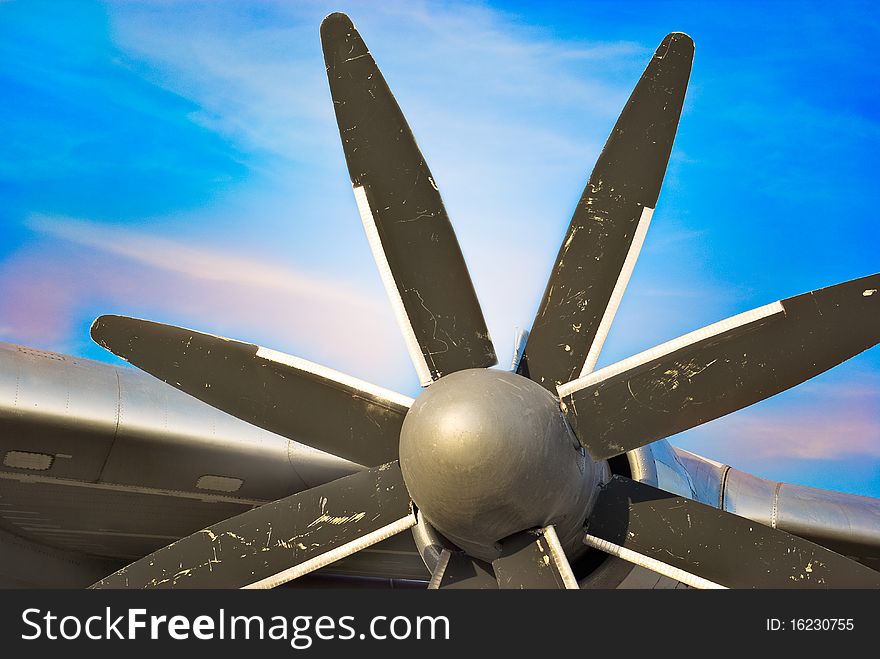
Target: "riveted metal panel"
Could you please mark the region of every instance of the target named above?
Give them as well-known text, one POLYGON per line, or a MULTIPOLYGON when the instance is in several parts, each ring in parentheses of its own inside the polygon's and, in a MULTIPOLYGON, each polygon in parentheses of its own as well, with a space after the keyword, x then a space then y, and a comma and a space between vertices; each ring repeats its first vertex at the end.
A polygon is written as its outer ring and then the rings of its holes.
POLYGON ((132 369, 120 371, 120 419, 118 436, 101 479, 107 482, 192 491, 198 491, 196 484, 202 475, 211 474, 240 479, 244 482, 235 494, 244 498, 271 500, 283 497, 308 487, 288 459, 288 440, 258 428, 213 408, 151 377, 132 369))
MULTIPOLYGON (((7 344, 0 344, 0 455, 12 451, 36 452, 54 456, 51 467, 44 473, 63 478, 72 478, 90 481, 98 479, 114 439, 117 421, 118 384, 115 369, 111 366, 63 355, 7 344)), ((0 459, 0 471, 15 473, 29 470, 12 467, 0 459)))

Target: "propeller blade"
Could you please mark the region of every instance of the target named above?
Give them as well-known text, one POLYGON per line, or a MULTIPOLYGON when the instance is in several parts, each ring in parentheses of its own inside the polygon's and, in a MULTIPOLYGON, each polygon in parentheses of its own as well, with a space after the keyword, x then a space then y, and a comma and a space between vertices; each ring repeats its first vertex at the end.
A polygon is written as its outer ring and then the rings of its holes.
POLYGON ((343 147, 360 215, 383 281, 423 387, 442 376, 459 370, 491 366, 498 362, 467 268, 434 180, 401 111, 365 43, 347 16, 334 12, 322 22, 321 33, 327 72, 343 147))
POLYGON ((585 540, 586 544, 697 588, 880 588, 880 573, 836 553, 801 538, 738 516, 617 475, 602 489, 589 519, 585 540))
POLYGON ((428 585, 428 589, 499 589, 491 564, 472 558, 463 552, 444 549, 441 553, 439 561, 428 585))
POLYGON ((260 427, 313 447, 368 466, 378 465, 397 458, 400 428, 412 399, 301 359, 254 345, 140 319, 109 315, 98 317, 91 329, 91 336, 97 343, 141 369, 212 406, 260 427))
POLYGON ((415 515, 397 462, 391 462, 293 495, 262 506, 216 524, 165 547, 94 584, 91 588, 273 588, 338 560, 416 525, 415 515))
POLYGON ((794 386, 875 345, 880 339, 880 273, 769 304, 698 330, 557 388, 574 432, 594 459, 603 460, 699 425, 745 407, 794 386))
POLYGON ((491 563, 500 589, 579 589, 578 584, 552 525, 539 530, 522 532, 502 542, 502 555, 491 563))
POLYGON ((640 252, 658 197, 675 136, 690 73, 694 49, 693 41, 683 33, 673 33, 666 36, 656 51, 623 110, 596 164, 573 216, 536 315, 518 371, 555 393, 556 386, 593 370, 640 252))

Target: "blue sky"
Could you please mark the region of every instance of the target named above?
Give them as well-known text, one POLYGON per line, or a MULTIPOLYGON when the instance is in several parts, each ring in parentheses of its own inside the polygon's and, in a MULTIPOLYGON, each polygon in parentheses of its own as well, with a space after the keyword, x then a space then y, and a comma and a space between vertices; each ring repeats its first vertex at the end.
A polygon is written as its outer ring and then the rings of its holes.
MULTIPOLYGON (((351 2, 69 3, 0 0, 0 120, 5 129, 0 148, 0 339, 102 360, 115 359, 89 342, 88 326, 100 312, 131 314, 251 341, 301 356, 409 394, 418 393, 417 381, 373 264, 351 193, 329 99, 318 34, 320 19, 334 9, 349 12, 375 55, 406 114, 444 195, 502 362, 506 363, 516 327, 529 326, 575 203, 616 116, 657 44, 668 31, 687 31, 696 41, 696 57, 679 133, 650 233, 598 366, 752 307, 880 270, 875 200, 880 131, 876 54, 880 25, 869 3, 776 2, 590 2, 568 3, 351 2)), ((880 497, 880 350, 874 349, 790 392, 674 438, 672 443, 765 477, 880 497)))

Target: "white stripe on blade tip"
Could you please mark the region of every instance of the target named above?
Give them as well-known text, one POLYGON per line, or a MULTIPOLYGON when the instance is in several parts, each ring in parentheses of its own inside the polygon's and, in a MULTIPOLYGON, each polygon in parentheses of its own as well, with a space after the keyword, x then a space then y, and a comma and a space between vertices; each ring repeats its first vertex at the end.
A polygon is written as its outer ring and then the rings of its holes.
POLYGON ((289 366, 295 369, 310 373, 325 379, 330 380, 381 399, 388 401, 408 409, 414 402, 412 398, 370 383, 366 382, 354 377, 298 357, 263 347, 259 347, 255 356, 289 366))
POLYGON ((592 343, 579 376, 582 377, 592 372, 598 360, 602 348, 607 337, 643 245, 655 209, 647 207, 643 207, 634 235, 620 272, 592 343))
POLYGON ((403 333, 406 346, 417 373, 422 386, 427 386, 433 382, 433 378, 407 313, 401 296, 385 253, 372 211, 363 186, 354 186, 353 190, 358 210, 361 217, 370 247, 379 270, 380 276, 392 306, 398 325, 403 333))
POLYGON ((690 345, 733 329, 774 315, 784 313, 784 306, 778 301, 731 317, 682 336, 577 379, 559 386, 557 390, 560 398, 570 395, 587 387, 690 345))

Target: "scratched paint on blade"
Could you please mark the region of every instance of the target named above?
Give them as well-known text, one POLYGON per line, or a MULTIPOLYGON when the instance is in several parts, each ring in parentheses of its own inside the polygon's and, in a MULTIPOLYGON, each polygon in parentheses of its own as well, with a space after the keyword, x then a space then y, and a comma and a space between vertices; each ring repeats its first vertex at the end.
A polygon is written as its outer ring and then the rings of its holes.
POLYGON ((182 539, 131 565, 102 581, 100 585, 108 588, 134 584, 146 588, 175 588, 247 587, 251 584, 269 581, 276 575, 291 571, 301 565, 321 566, 324 554, 337 559, 346 555, 347 548, 376 542, 415 523, 409 499, 397 462, 355 474, 259 507, 182 539))

